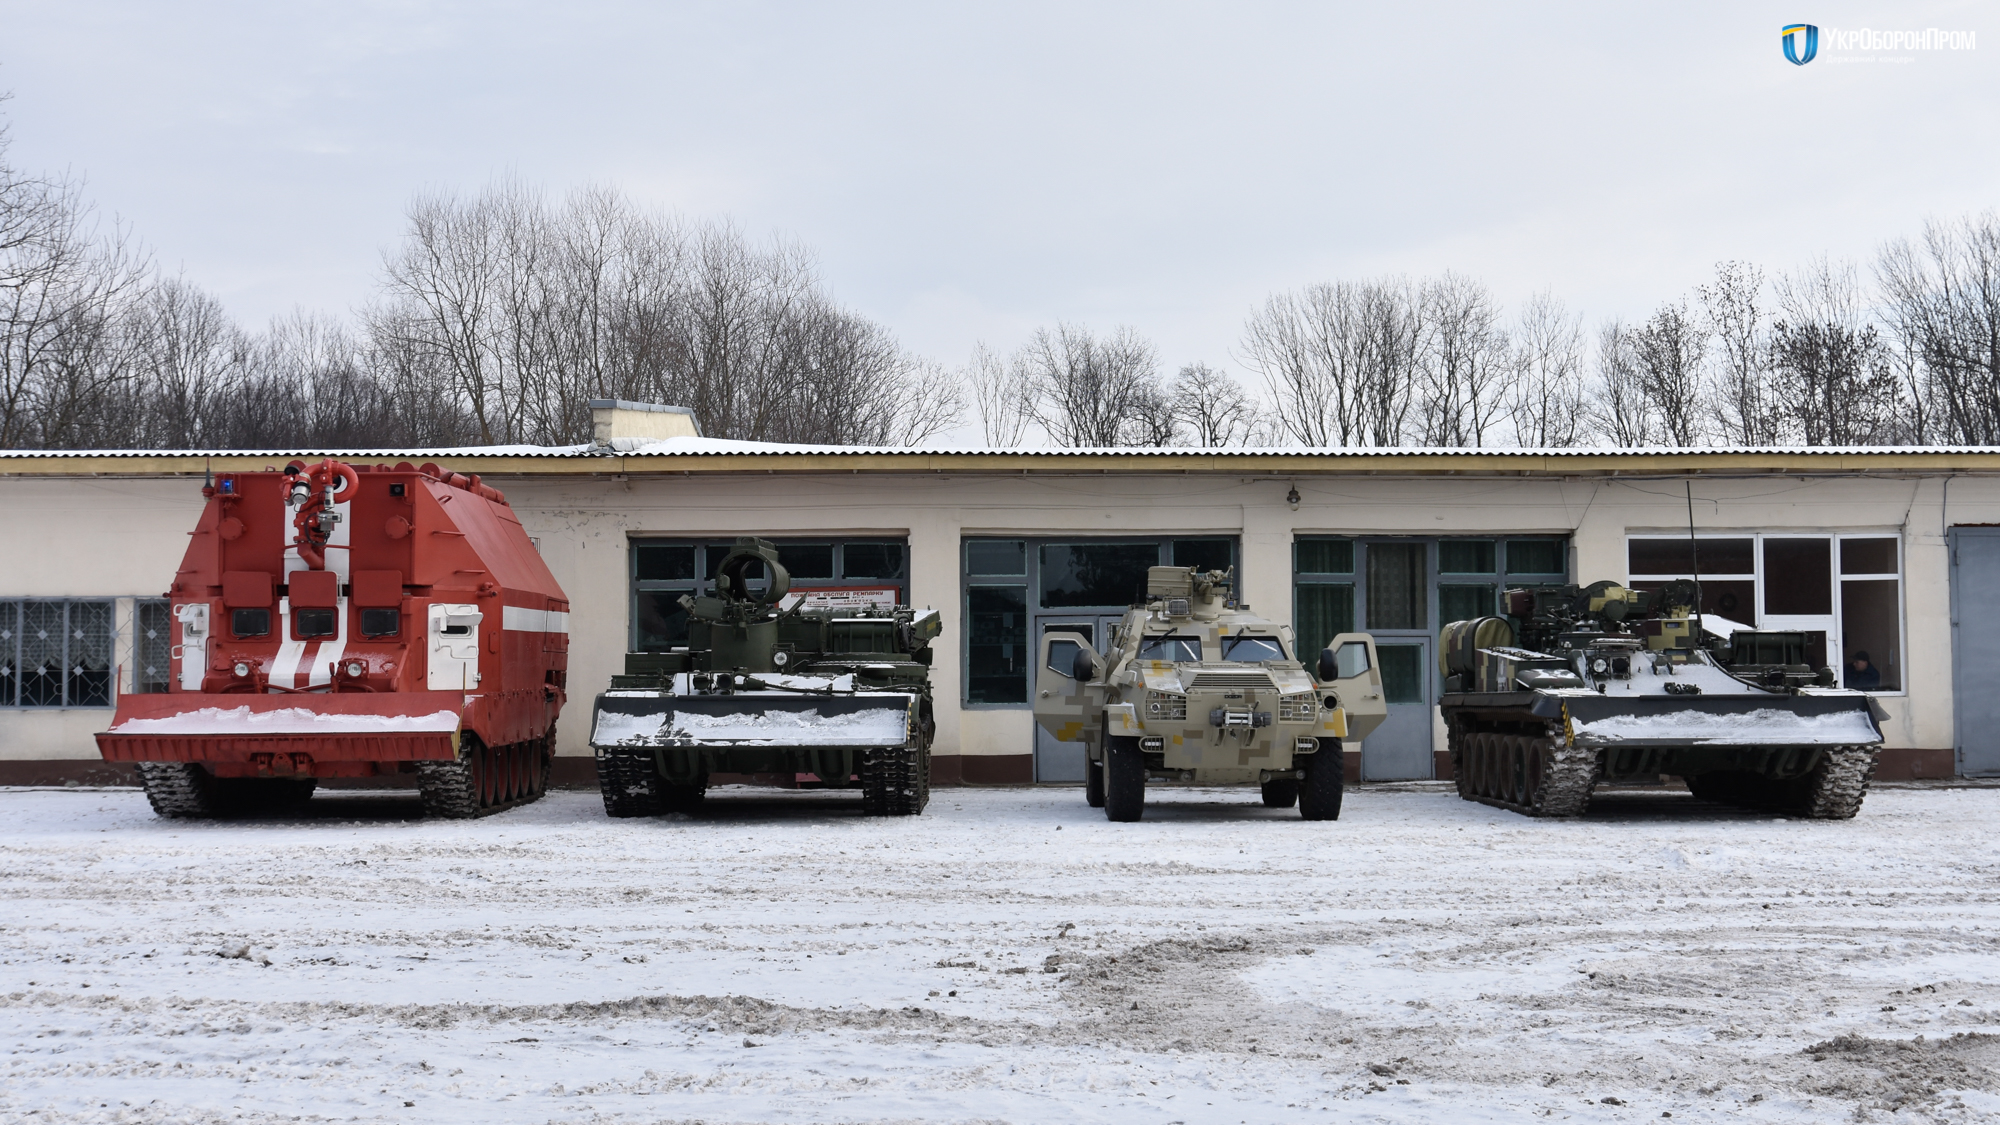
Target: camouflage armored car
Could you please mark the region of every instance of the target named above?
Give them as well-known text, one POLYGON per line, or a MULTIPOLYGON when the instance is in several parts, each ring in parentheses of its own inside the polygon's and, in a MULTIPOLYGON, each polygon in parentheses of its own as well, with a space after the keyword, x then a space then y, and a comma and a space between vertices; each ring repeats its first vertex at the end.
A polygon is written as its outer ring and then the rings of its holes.
POLYGON ((1101 656, 1081 634, 1051 631, 1040 642, 1035 708, 1036 722, 1058 740, 1086 744, 1086 798, 1114 821, 1136 821, 1142 817, 1148 778, 1219 784, 1260 782, 1266 807, 1297 807, 1306 820, 1337 819, 1343 794, 1343 739, 1360 739, 1385 720, 1386 709, 1372 637, 1342 633, 1316 659, 1317 678, 1295 657, 1292 630, 1255 615, 1231 598, 1231 573, 1165 566, 1151 568, 1144 597, 1125 614, 1101 656))

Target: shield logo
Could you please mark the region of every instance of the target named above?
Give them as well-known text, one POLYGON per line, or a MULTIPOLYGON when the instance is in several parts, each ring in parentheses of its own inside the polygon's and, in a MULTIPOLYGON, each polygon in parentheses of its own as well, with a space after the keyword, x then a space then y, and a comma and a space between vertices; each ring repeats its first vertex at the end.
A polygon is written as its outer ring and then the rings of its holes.
POLYGON ((1783 27, 1781 31, 1781 39, 1785 58, 1793 64, 1802 66, 1813 60, 1817 52, 1818 29, 1815 25, 1805 24, 1794 24, 1783 27), (1801 52, 1796 37, 1803 37, 1803 48, 1801 52))

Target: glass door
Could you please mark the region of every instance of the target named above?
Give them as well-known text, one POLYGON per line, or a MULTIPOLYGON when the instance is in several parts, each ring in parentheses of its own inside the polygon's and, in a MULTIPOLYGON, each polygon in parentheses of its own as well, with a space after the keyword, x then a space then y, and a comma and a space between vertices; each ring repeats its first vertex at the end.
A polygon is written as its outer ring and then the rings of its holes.
POLYGON ((1361 750, 1361 776, 1368 781, 1430 779, 1433 775, 1433 712, 1429 676, 1431 635, 1430 540, 1397 540, 1362 542, 1361 629, 1375 637, 1388 713, 1386 721, 1364 740, 1361 750))

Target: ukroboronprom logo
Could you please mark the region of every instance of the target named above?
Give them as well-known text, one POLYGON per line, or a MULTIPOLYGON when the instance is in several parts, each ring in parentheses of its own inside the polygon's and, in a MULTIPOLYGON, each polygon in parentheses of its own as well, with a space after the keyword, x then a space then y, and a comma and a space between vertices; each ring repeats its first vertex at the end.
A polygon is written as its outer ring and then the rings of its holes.
POLYGON ((1793 64, 1802 66, 1814 59, 1818 49, 1818 27, 1808 24, 1794 24, 1783 27, 1781 34, 1784 57, 1793 64))

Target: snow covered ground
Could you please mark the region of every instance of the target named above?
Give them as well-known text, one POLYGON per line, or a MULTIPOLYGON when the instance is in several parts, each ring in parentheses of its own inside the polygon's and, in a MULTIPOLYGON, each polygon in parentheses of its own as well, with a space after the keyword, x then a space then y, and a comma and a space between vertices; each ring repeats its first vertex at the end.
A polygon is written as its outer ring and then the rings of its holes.
POLYGON ((1308 824, 1242 790, 1156 790, 1144 823, 1111 825, 1074 790, 940 790, 919 820, 866 820, 852 794, 722 790, 698 818, 608 822, 594 793, 566 793, 478 822, 422 821, 409 794, 321 794, 301 819, 206 823, 157 821, 136 791, 0 791, 0 1121, 891 1122, 1655 1121, 1995 1120, 2000 1099, 2000 790, 1878 789, 1853 823, 1786 821, 1699 805, 1684 794, 1603 794, 1581 823, 1535 822, 1414 785, 1351 792, 1341 821, 1308 824))

